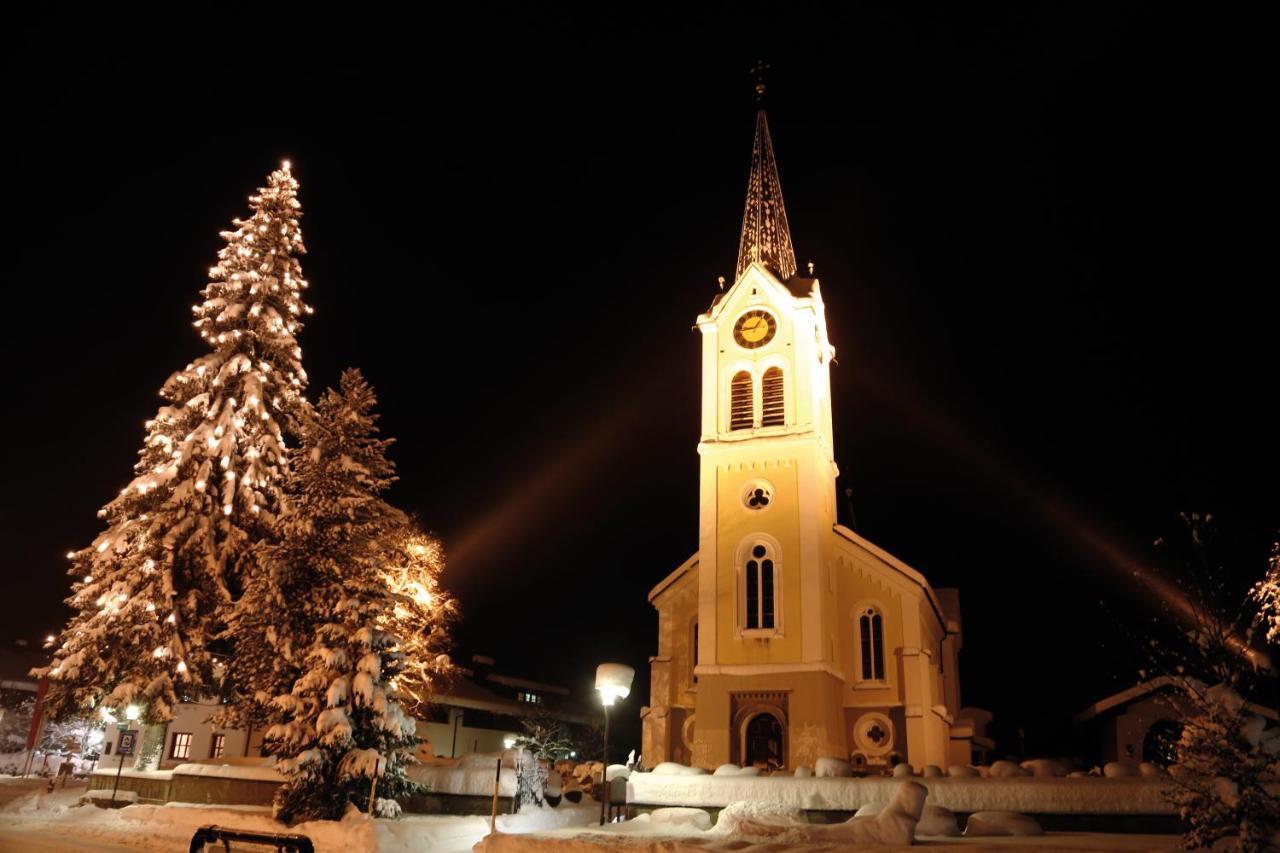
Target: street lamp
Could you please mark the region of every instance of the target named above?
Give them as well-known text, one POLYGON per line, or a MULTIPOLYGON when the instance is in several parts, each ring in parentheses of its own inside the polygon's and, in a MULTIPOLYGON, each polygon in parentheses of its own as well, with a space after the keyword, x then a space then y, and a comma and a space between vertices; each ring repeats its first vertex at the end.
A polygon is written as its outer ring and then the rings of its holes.
POLYGON ((598 665, 595 686, 601 697, 605 718, 602 780, 601 825, 605 824, 610 798, 610 787, 607 773, 609 765, 608 758, 609 710, 616 700, 626 698, 629 694, 635 672, 632 667, 615 663, 606 663, 598 665))
POLYGON ((125 756, 133 754, 133 743, 132 738, 125 739, 124 734, 139 718, 140 712, 138 706, 130 704, 125 708, 125 720, 116 719, 106 708, 101 709, 104 721, 109 722, 115 719, 120 735, 117 742, 117 755, 119 759, 118 767, 110 802, 114 803, 122 771, 125 756))

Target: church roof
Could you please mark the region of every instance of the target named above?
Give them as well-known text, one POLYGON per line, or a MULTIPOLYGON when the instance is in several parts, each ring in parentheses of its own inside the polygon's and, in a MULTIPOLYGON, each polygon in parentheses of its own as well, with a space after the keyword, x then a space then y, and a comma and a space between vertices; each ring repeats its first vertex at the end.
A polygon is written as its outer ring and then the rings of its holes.
POLYGON ((765 112, 762 108, 757 114, 750 173, 735 279, 740 278, 752 261, 764 264, 784 283, 796 275, 797 267, 765 112))

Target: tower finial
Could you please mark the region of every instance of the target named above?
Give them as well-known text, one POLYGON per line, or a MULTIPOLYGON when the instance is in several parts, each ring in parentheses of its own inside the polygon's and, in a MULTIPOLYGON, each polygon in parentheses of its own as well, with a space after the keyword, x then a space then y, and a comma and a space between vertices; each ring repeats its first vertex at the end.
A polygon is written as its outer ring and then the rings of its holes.
POLYGON ((797 266, 784 205, 765 110, 760 108, 757 114, 750 173, 735 280, 740 277, 752 262, 762 263, 784 282, 797 274, 797 266))
POLYGON ((768 63, 761 59, 756 61, 751 70, 751 72, 755 80, 754 87, 756 104, 763 106, 766 88, 765 83, 765 73, 771 67, 768 63))

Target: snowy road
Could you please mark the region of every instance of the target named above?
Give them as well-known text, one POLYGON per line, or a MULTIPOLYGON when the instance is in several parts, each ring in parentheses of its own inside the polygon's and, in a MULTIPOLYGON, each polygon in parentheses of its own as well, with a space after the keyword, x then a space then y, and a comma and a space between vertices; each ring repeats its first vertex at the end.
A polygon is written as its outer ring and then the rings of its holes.
POLYGON ((49 829, 28 830, 11 828, 0 828, 0 851, 18 853, 77 853, 137 853, 138 847, 121 845, 94 839, 75 839, 59 833, 51 833, 49 829))

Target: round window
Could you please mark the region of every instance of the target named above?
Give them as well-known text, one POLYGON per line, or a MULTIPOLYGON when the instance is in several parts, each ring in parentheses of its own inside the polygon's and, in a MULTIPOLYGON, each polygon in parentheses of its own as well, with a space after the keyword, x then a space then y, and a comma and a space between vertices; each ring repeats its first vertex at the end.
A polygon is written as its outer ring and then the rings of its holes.
POLYGON ((745 507, 754 511, 766 509, 774 502, 774 490, 772 484, 765 480, 757 479, 746 484, 742 494, 742 500, 745 507))
POLYGON ((894 731, 893 724, 886 715, 876 712, 871 712, 862 715, 855 724, 853 733, 855 742, 861 751, 870 756, 880 756, 886 754, 894 747, 894 731))

